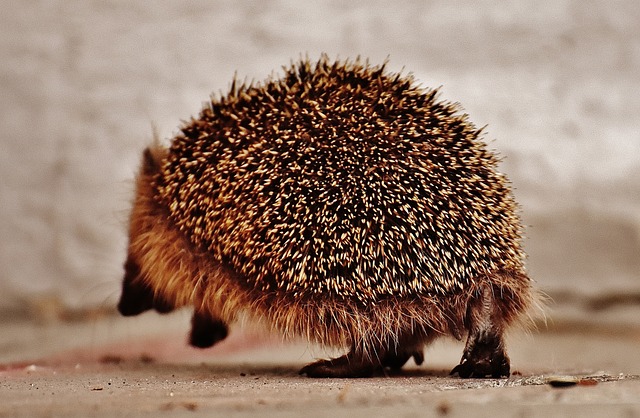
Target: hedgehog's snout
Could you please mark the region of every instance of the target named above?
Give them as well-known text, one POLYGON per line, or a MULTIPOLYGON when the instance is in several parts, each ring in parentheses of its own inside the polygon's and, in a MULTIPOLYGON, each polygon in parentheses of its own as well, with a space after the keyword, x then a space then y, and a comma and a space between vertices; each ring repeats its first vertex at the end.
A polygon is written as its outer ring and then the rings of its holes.
POLYGON ((124 316, 135 316, 151 309, 153 309, 160 313, 168 313, 175 308, 167 302, 159 295, 155 295, 150 286, 148 286, 141 276, 141 271, 139 265, 129 256, 124 266, 125 271, 125 275, 123 280, 121 297, 117 306, 118 311, 124 316))

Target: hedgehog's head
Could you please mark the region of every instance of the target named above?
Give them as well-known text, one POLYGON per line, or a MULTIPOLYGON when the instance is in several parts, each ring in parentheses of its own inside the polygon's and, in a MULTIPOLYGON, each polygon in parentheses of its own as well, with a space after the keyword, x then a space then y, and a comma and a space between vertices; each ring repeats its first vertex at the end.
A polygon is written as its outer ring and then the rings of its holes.
POLYGON ((154 309, 161 313, 173 310, 174 306, 167 298, 157 291, 154 283, 157 273, 153 271, 153 258, 159 256, 158 252, 163 246, 154 245, 154 241, 163 240, 154 228, 160 216, 154 196, 155 192, 155 181, 161 169, 163 161, 166 157, 168 151, 157 143, 144 150, 141 167, 136 182, 136 193, 133 210, 131 214, 129 229, 129 245, 127 259, 124 266, 125 272, 122 288, 122 292, 118 307, 119 312, 126 316, 136 315, 148 310, 154 309))

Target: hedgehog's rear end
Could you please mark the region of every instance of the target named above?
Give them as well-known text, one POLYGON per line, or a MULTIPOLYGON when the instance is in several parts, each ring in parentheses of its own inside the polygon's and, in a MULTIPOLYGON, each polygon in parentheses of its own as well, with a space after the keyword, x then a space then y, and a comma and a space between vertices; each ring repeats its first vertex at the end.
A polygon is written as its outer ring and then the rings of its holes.
POLYGON ((454 105, 437 100, 436 92, 415 87, 412 79, 358 63, 333 63, 324 58, 314 65, 304 62, 292 66, 282 78, 257 86, 233 87, 230 93, 205 107, 199 117, 186 124, 167 150, 157 146, 145 150, 130 227, 129 251, 119 310, 129 316, 152 308, 162 313, 186 305, 194 305, 190 344, 207 348, 227 336, 227 326, 243 313, 290 337, 301 336, 324 345, 344 348, 349 353, 337 359, 315 362, 300 371, 314 377, 365 377, 387 368, 400 368, 411 358, 421 364, 424 346, 438 336, 468 337, 462 360, 452 371, 463 377, 508 376, 509 363, 504 344, 504 331, 533 304, 534 294, 523 267, 520 220, 506 178, 496 171, 497 161, 479 138, 480 133, 454 105))

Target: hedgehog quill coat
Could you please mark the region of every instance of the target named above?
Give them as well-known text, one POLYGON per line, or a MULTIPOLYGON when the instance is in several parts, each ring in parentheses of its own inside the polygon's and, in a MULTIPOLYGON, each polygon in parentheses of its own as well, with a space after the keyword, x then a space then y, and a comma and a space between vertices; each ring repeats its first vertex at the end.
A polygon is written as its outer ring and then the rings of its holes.
POLYGON ((386 367, 399 368, 411 357, 421 364, 423 347, 437 336, 468 337, 462 360, 453 371, 463 377, 509 375, 509 362, 502 337, 506 328, 534 302, 530 281, 524 270, 520 220, 506 178, 496 171, 497 158, 483 144, 480 132, 455 105, 438 99, 436 91, 419 87, 412 78, 361 62, 333 62, 324 56, 315 64, 304 60, 285 69, 285 75, 257 85, 233 85, 228 95, 212 99, 196 117, 184 125, 167 150, 157 144, 145 150, 130 226, 130 241, 119 311, 130 316, 152 308, 164 313, 187 304, 194 307, 190 342, 204 348, 226 337, 228 327, 241 313, 262 321, 286 336, 303 336, 314 342, 350 350, 341 358, 314 362, 300 371, 310 376, 368 376, 386 367))

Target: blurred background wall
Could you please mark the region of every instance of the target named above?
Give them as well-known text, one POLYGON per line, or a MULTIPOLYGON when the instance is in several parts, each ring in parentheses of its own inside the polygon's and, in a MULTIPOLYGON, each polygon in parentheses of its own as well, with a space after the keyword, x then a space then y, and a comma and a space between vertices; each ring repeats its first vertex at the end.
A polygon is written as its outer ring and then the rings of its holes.
POLYGON ((180 123, 198 111, 211 92, 227 91, 232 77, 260 80, 302 55, 315 59, 323 52, 342 58, 360 55, 377 64, 388 57, 390 69, 411 71, 426 86, 442 86, 442 98, 461 102, 475 124, 487 127, 487 141, 505 157, 502 167, 514 184, 528 231, 529 271, 558 304, 587 300, 637 300, 640 293, 640 5, 637 1, 526 0, 510 2, 476 1, 325 1, 267 0, 258 2, 189 0, 185 1, 1 0, 0 31, 0 309, 5 319, 34 312, 59 312, 112 307, 118 296, 126 245, 126 224, 139 157, 155 126, 165 141, 175 134, 180 123))

